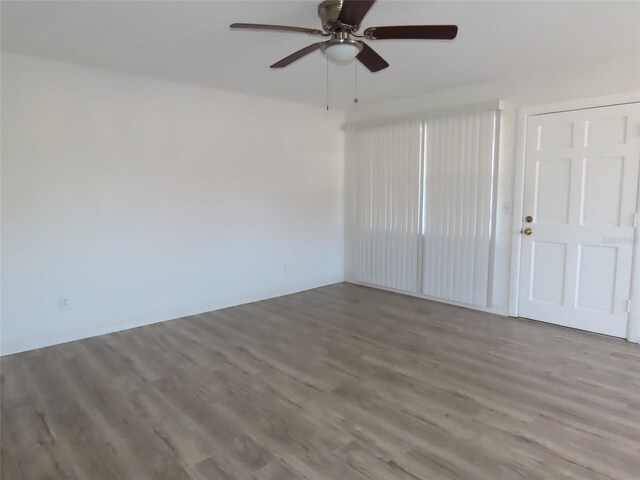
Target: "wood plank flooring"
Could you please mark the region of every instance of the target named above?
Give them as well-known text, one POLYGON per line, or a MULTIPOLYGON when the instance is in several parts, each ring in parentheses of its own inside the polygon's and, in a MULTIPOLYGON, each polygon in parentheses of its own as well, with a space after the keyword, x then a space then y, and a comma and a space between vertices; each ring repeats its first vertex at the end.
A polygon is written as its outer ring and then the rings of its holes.
POLYGON ((311 480, 567 479, 638 480, 640 469, 640 348, 624 341, 532 322, 505 318, 349 284, 339 284, 283 297, 2 358, 2 478, 8 480, 32 479, 311 480))

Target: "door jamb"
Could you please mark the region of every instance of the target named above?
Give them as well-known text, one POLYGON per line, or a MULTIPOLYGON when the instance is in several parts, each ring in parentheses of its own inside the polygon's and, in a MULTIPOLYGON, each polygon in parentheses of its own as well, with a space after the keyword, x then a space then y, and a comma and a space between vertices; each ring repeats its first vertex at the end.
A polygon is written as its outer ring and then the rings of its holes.
MULTIPOLYGON (((519 317, 518 304, 520 289, 520 271, 522 236, 520 231, 523 226, 523 212, 525 175, 526 136, 528 120, 530 116, 593 108, 619 105, 640 102, 640 91, 601 96, 548 104, 522 107, 517 110, 517 131, 514 182, 514 203, 512 225, 510 280, 508 314, 513 317, 519 317)), ((633 277, 640 275, 640 247, 636 242, 633 256, 631 293, 632 305, 628 321, 627 340, 636 343, 640 342, 640 281, 633 281, 633 277)), ((635 229, 635 241, 640 243, 640 226, 635 229)), ((639 198, 638 213, 640 213, 640 191, 639 198)))

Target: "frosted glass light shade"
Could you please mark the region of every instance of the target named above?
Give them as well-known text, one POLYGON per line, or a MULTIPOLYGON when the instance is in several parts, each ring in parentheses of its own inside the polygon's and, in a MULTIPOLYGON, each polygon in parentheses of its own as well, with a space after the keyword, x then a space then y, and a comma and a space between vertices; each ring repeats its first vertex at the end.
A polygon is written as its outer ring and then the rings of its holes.
POLYGON ((358 47, 352 44, 346 43, 340 43, 327 46, 327 47, 324 51, 325 55, 333 62, 339 64, 345 64, 349 63, 355 59, 359 52, 358 47))

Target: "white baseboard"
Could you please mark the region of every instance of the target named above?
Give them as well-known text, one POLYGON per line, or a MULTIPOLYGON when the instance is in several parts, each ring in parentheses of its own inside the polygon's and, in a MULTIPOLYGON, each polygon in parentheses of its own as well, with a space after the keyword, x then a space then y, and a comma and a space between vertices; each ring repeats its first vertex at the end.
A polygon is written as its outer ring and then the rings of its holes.
POLYGON ((222 304, 218 304, 214 305, 210 308, 199 308, 179 314, 135 320, 100 328, 95 328, 84 331, 69 332, 56 336, 50 336, 46 338, 35 339, 10 345, 4 348, 0 354, 1 356, 5 356, 61 344, 107 334, 131 329, 153 324, 179 319, 231 307, 269 299, 322 287, 343 282, 344 278, 339 278, 300 286, 292 290, 287 290, 274 295, 260 296, 236 303, 222 304))

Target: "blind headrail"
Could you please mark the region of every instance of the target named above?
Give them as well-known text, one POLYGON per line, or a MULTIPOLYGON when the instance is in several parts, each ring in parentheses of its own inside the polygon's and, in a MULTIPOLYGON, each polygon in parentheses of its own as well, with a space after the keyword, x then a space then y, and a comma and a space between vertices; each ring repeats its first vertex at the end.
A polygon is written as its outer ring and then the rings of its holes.
POLYGON ((345 122, 342 126, 342 130, 345 131, 352 129, 362 128, 383 125, 390 125, 431 118, 444 117, 451 115, 481 111, 488 111, 495 110, 500 111, 504 110, 505 104, 504 100, 493 100, 491 101, 483 102, 437 109, 415 112, 399 115, 367 118, 350 122, 345 122))

